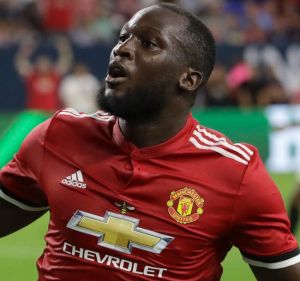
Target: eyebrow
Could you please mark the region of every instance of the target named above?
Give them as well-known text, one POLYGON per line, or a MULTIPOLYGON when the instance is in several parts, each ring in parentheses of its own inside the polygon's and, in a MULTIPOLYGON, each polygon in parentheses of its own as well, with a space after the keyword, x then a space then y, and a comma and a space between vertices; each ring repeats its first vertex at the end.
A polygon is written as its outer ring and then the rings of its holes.
MULTIPOLYGON (((151 34, 149 35, 155 36, 157 39, 158 40, 163 43, 166 41, 169 41, 172 45, 172 41, 177 43, 184 53, 186 53, 185 46, 180 37, 180 34, 173 34, 172 32, 168 34, 168 39, 166 39, 163 35, 161 31, 161 29, 148 25, 139 25, 139 31, 137 35, 139 36, 146 32, 151 34)), ((129 26, 128 21, 123 27, 120 32, 121 34, 124 32, 129 32, 132 30, 130 29, 134 29, 136 25, 133 25, 129 26)))
MULTIPOLYGON (((154 33, 158 35, 162 35, 161 30, 157 28, 151 26, 145 25, 144 26, 140 26, 141 31, 149 31, 154 33)), ((128 26, 128 23, 126 23, 123 27, 120 32, 125 31, 123 30, 128 31, 128 29, 132 29, 128 26)), ((134 29, 134 26, 133 27, 134 29)))

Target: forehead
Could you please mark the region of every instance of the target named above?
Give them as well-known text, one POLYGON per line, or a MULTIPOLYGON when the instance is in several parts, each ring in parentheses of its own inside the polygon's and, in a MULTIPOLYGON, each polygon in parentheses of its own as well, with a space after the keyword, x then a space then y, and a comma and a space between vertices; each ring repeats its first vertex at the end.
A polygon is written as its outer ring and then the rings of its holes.
POLYGON ((168 9, 157 6, 153 6, 148 8, 143 9, 136 13, 128 22, 124 27, 130 29, 140 29, 151 30, 155 31, 160 34, 172 38, 178 38, 179 40, 180 35, 184 30, 187 25, 187 20, 182 16, 168 9))

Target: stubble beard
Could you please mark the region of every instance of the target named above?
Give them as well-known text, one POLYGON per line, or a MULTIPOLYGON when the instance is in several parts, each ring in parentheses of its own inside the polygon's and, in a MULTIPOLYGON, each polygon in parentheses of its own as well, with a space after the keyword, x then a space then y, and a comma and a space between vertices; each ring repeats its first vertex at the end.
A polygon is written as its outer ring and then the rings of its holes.
POLYGON ((102 88, 99 92, 97 98, 98 107, 102 110, 112 114, 125 120, 129 122, 146 122, 157 117, 157 116, 162 110, 165 106, 167 102, 165 93, 166 87, 164 83, 158 83, 154 85, 151 85, 151 87, 141 86, 133 90, 129 90, 125 95, 119 96, 108 94, 110 95, 105 94, 105 88, 102 88))

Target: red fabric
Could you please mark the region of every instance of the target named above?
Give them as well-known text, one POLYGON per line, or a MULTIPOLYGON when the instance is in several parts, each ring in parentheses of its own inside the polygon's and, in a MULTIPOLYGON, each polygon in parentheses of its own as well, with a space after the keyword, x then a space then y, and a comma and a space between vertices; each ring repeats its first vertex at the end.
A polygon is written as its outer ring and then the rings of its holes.
POLYGON ((0 172, 0 181, 11 194, 35 205, 45 205, 46 197, 52 214, 46 239, 47 243, 46 250, 38 262, 39 281, 59 280, 88 281, 108 280, 112 281, 157 280, 175 281, 184 280, 194 281, 198 280, 219 281, 222 271, 221 262, 234 242, 244 253, 262 257, 279 256, 283 253, 292 252, 297 246, 297 242, 289 230, 289 224, 279 192, 267 174, 255 148, 245 144, 234 144, 221 134, 200 125, 190 116, 185 127, 175 136, 160 145, 140 149, 124 139, 116 117, 100 114, 90 116, 67 110, 58 113, 53 119, 39 126, 25 141, 15 159, 0 172), (130 240, 136 241, 136 236, 130 237, 131 231, 137 235, 155 236, 160 239, 146 248, 146 239, 130 247, 130 240), (81 225, 83 216, 93 218, 90 227, 81 225), (162 242, 160 253, 151 251, 158 242, 162 242), (124 202, 129 206, 123 214, 121 206, 124 202), (113 218, 119 222, 110 227, 113 218), (133 226, 130 230, 126 225, 133 226))
POLYGON ((46 74, 40 74, 34 71, 30 76, 26 77, 27 99, 27 108, 30 109, 53 111, 58 110, 59 106, 58 90, 61 76, 54 72, 46 74))
POLYGON ((70 30, 70 29, 73 25, 74 17, 73 19, 74 4, 72 0, 43 0, 42 5, 44 11, 43 16, 43 22, 45 27, 47 31, 66 32, 70 30))

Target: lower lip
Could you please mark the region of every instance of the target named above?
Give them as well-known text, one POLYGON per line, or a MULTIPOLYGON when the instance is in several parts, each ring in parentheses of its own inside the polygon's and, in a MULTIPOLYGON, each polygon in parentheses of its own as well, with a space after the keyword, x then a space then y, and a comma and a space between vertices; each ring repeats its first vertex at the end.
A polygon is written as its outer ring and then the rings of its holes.
POLYGON ((122 84, 123 83, 127 80, 127 77, 115 77, 117 78, 112 77, 109 75, 107 75, 105 79, 105 82, 109 85, 113 86, 122 84))

